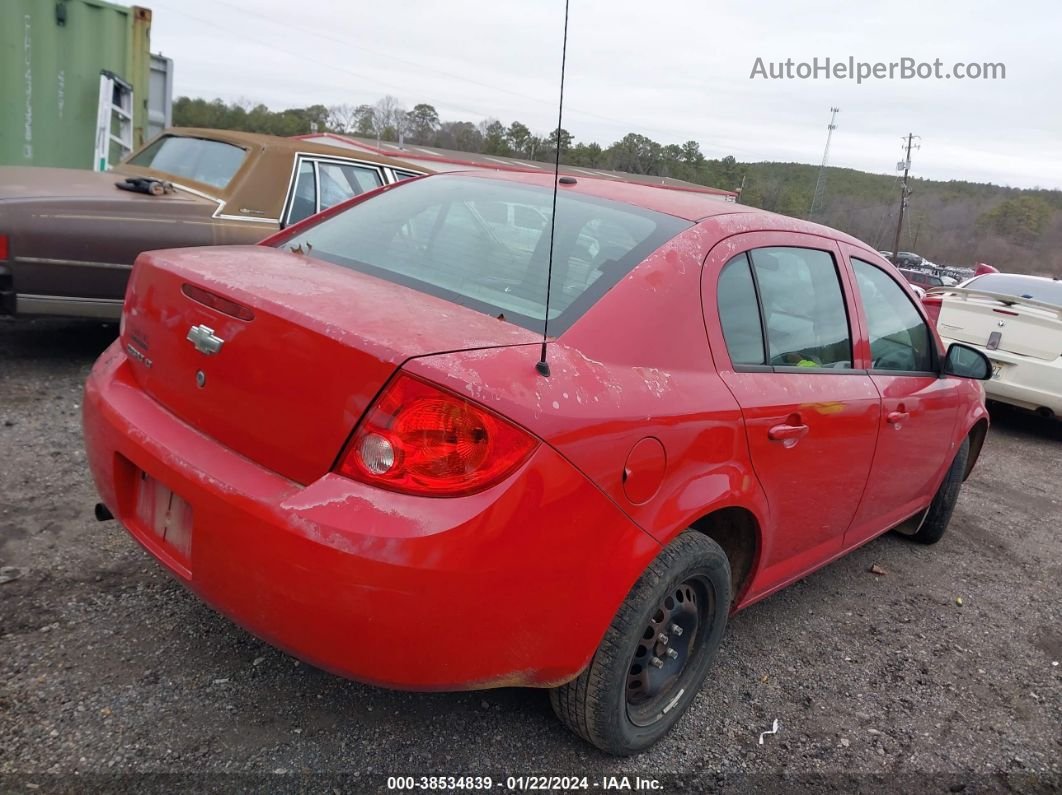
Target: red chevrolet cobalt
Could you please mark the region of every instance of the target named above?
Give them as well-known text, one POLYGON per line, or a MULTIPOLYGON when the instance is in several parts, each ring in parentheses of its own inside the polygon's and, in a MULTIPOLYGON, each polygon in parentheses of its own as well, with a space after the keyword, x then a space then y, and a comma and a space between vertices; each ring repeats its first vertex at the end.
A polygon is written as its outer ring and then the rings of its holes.
POLYGON ((956 343, 946 352, 902 276, 873 249, 839 232, 690 192, 592 179, 561 179, 553 225, 554 182, 546 175, 442 174, 385 187, 280 233, 262 246, 155 251, 139 257, 127 292, 120 339, 99 358, 85 387, 84 436, 104 518, 112 515, 189 589, 251 632, 317 666, 368 683, 416 691, 523 686, 550 688, 554 711, 572 731, 612 754, 636 753, 663 736, 696 697, 718 648, 729 616, 892 528, 926 544, 940 540, 989 427, 979 380, 991 373, 983 354, 956 343))

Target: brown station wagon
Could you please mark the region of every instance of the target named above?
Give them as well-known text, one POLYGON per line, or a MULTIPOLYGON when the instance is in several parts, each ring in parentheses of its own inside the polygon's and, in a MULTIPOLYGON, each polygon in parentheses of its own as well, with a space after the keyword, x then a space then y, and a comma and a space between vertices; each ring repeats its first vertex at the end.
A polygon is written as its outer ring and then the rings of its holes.
POLYGON ((230 131, 176 128, 163 133, 108 172, 32 167, 0 167, 0 314, 75 316, 118 319, 130 270, 137 255, 145 250, 202 245, 255 243, 280 228, 365 191, 425 172, 405 163, 343 148, 278 137, 230 131))

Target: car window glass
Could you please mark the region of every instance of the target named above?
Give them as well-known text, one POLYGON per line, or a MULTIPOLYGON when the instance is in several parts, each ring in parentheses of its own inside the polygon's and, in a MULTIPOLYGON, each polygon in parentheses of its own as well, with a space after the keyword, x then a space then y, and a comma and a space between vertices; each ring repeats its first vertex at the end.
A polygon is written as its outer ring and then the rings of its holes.
POLYGON ((765 365, 764 343, 758 302, 747 254, 742 254, 727 263, 720 274, 717 287, 717 301, 719 316, 731 362, 735 365, 744 364, 765 365))
MULTIPOLYGON (((545 314, 553 192, 546 189, 472 177, 439 175, 401 185, 326 220, 285 242, 286 246, 310 245, 316 257, 414 287, 540 331, 545 314), (514 206, 524 207, 543 219, 539 229, 516 225, 514 206), (504 222, 497 211, 498 204, 506 209, 504 222)), ((552 332, 560 333, 647 255, 690 224, 672 216, 589 196, 567 194, 558 197, 549 312, 552 332)))
POLYGON ((242 148, 223 142, 199 138, 168 135, 159 139, 129 159, 129 164, 164 172, 177 178, 183 178, 220 188, 226 187, 244 160, 246 153, 242 148))
POLYGON ((324 210, 350 198, 380 186, 383 182, 378 172, 373 168, 325 162, 321 162, 319 166, 320 182, 320 209, 324 210))
POLYGON ((533 209, 524 205, 514 205, 514 222, 515 226, 536 231, 541 231, 546 224, 546 218, 533 209))
POLYGON ((1040 301, 1056 305, 1062 307, 1062 282, 1054 279, 1007 273, 985 274, 974 278, 964 285, 968 288, 1040 301))
POLYGON ((845 303, 833 257, 824 251, 803 248, 773 247, 754 250, 750 253, 760 297, 768 345, 768 363, 777 366, 848 368, 852 366, 851 342, 845 303))
POLYGON ((288 218, 288 223, 294 223, 308 217, 316 212, 316 178, 314 165, 311 161, 303 160, 300 164, 291 207, 288 218))
POLYGON ((480 201, 471 203, 472 205, 486 223, 493 226, 498 225, 503 226, 507 224, 508 214, 508 207, 505 203, 494 201, 480 201))
POLYGON ((929 372, 933 370, 931 334, 926 324, 908 296, 886 272, 869 263, 852 258, 859 292, 868 321, 873 369, 902 371, 929 372))

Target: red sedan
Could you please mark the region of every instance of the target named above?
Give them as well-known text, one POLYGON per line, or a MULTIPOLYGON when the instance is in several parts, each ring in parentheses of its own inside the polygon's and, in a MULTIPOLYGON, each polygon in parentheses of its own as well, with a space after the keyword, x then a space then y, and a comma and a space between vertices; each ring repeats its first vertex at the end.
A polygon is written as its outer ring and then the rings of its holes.
POLYGON ((547 686, 559 719, 588 741, 617 755, 640 751, 665 734, 697 695, 730 615, 892 528, 926 544, 940 539, 989 427, 980 383, 991 371, 981 352, 956 344, 947 353, 903 279, 875 250, 836 231, 683 191, 590 179, 562 180, 551 225, 554 184, 549 176, 444 174, 384 187, 280 233, 262 246, 156 251, 139 257, 127 293, 120 339, 99 358, 85 388, 84 437, 104 519, 112 515, 189 589, 251 632, 322 668, 368 683, 420 690, 547 686), (547 370, 539 367, 549 284, 547 370))

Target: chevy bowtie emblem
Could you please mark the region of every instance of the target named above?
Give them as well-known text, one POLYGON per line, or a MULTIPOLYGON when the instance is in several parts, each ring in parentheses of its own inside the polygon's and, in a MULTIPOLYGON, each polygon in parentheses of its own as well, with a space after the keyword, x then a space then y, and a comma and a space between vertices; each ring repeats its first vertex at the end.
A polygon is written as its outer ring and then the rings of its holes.
POLYGON ((190 341, 197 350, 205 355, 214 355, 219 353, 225 341, 214 334, 213 329, 203 325, 192 326, 187 335, 187 340, 190 341))

